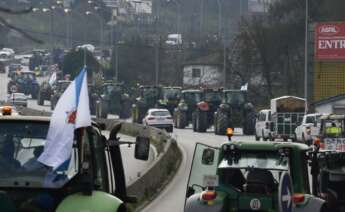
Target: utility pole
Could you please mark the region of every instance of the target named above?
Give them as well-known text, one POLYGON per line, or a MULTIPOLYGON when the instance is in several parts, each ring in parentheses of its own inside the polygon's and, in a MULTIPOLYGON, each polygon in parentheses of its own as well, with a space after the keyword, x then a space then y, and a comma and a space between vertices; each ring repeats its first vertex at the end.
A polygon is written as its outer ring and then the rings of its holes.
POLYGON ((309 13, 309 1, 307 0, 305 0, 305 37, 305 49, 304 74, 304 96, 306 100, 306 111, 307 113, 308 99, 308 31, 309 13))
POLYGON ((158 38, 156 43, 155 50, 155 85, 158 86, 159 82, 159 76, 160 60, 159 62, 160 58, 160 48, 161 40, 160 35, 157 35, 158 38))

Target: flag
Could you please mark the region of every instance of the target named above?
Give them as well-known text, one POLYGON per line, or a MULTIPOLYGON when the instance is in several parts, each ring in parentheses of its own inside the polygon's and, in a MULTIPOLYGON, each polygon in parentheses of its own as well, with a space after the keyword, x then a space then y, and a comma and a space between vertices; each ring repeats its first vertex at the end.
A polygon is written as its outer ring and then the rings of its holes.
POLYGON ((55 83, 57 79, 57 75, 56 71, 54 71, 50 78, 48 82, 51 87, 54 83, 55 83))
POLYGON ((243 85, 242 85, 240 90, 243 91, 247 91, 248 89, 248 83, 247 83, 243 85))
POLYGON ((91 126, 91 118, 89 104, 89 100, 87 82, 87 73, 84 68, 75 79, 71 82, 58 101, 52 115, 44 149, 38 160, 40 162, 55 169, 65 162, 69 160, 71 156, 75 129, 83 127, 91 126))

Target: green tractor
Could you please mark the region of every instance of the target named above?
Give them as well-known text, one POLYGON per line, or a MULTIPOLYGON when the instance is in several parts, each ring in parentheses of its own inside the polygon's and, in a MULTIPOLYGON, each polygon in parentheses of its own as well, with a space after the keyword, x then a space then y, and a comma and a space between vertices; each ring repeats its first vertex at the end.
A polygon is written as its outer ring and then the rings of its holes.
POLYGON ((196 132, 206 132, 206 130, 212 126, 214 121, 214 114, 221 103, 222 99, 222 89, 203 89, 203 98, 201 102, 197 103, 196 107, 192 115, 192 119, 193 131, 196 132))
POLYGON ((163 87, 161 93, 161 98, 159 101, 159 107, 165 108, 168 109, 172 115, 179 102, 181 97, 181 87, 163 87))
POLYGON ((247 135, 253 135, 255 131, 255 124, 256 114, 254 106, 247 100, 247 91, 237 90, 224 90, 223 95, 222 104, 220 104, 214 116, 214 127, 216 135, 225 135, 227 128, 242 127, 243 129, 243 133, 247 135))
POLYGON ((140 97, 136 98, 135 102, 132 106, 132 122, 135 123, 142 123, 142 121, 148 109, 156 107, 158 107, 158 103, 161 95, 161 88, 157 86, 140 86, 139 89, 139 96, 140 97))
MULTIPOLYGON (((73 149, 71 153, 71 159, 56 169, 45 166, 37 161, 44 148, 50 121, 49 117, 11 116, 2 116, 0 120, 0 170, 0 185, 1 189, 0 198, 0 211, 8 212, 23 211, 46 212, 54 211, 59 212, 84 211, 111 212, 126 212, 126 203, 134 203, 136 198, 127 195, 124 170, 120 148, 122 144, 128 145, 133 143, 120 141, 117 134, 122 125, 116 125, 111 131, 108 140, 100 132, 106 127, 92 122, 92 126, 75 130, 73 149)), ((138 137, 135 143, 135 158, 147 161, 149 149, 149 138, 138 137)))
POLYGON ((59 99, 63 93, 67 88, 70 85, 71 81, 67 80, 58 80, 54 85, 52 89, 52 94, 50 98, 50 104, 51 110, 55 110, 54 109, 59 99))
POLYGON ((225 143, 219 148, 212 147, 198 143, 195 149, 193 161, 187 187, 185 206, 184 212, 247 212, 251 211, 272 212, 283 212, 287 211, 302 212, 318 212, 325 211, 325 201, 311 194, 310 189, 308 169, 310 148, 304 144, 280 142, 269 143, 257 142, 241 142, 233 141, 225 143))
POLYGON ((174 123, 175 127, 181 129, 183 129, 191 123, 192 119, 192 114, 195 109, 197 104, 201 101, 202 97, 202 91, 200 90, 183 90, 181 94, 181 98, 180 101, 175 109, 173 113, 174 123))
POLYGON ((315 140, 314 151, 314 159, 312 163, 313 180, 317 183, 313 183, 315 194, 325 199, 328 207, 328 211, 341 212, 345 212, 345 192, 344 194, 345 186, 345 115, 325 115, 320 118, 321 122, 320 137, 315 140))
POLYGON ((103 84, 99 89, 99 91, 98 98, 95 98, 96 100, 97 101, 92 103, 95 104, 96 112, 96 117, 102 118, 106 118, 109 113, 112 114, 118 114, 120 119, 125 119, 130 117, 130 112, 131 102, 129 98, 129 95, 125 93, 124 89, 122 84, 112 82, 110 81, 103 83, 103 84))

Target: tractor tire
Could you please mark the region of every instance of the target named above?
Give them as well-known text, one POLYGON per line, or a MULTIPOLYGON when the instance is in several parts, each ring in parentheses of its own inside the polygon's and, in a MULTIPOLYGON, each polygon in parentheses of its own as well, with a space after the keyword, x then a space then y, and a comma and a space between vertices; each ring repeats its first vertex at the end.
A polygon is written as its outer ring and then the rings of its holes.
POLYGON ((207 120, 208 122, 207 117, 207 112, 205 112, 197 111, 196 114, 195 118, 196 132, 206 132, 207 128, 207 123, 208 125, 207 120))
POLYGON ((215 134, 218 135, 226 135, 226 131, 228 127, 229 119, 227 115, 223 113, 217 113, 217 116, 215 120, 215 134))
POLYGON ((264 131, 262 131, 262 137, 263 141, 267 141, 268 139, 268 138, 264 136, 264 131))
POLYGON ((127 119, 129 118, 131 113, 130 109, 131 105, 130 102, 125 101, 122 105, 119 115, 119 118, 122 119, 127 119))
POLYGON ((192 126, 193 132, 196 132, 196 114, 197 113, 193 112, 192 117, 192 126))
POLYGON ((180 112, 176 114, 176 128, 180 129, 184 129, 185 128, 187 124, 185 123, 187 122, 186 118, 187 118, 185 113, 184 112, 180 112))
POLYGON ((138 108, 137 107, 133 107, 131 111, 132 121, 132 123, 138 123, 137 118, 138 120, 137 116, 137 112, 138 108))
POLYGON ((255 120, 256 116, 254 111, 253 111, 246 113, 243 129, 243 134, 247 135, 251 135, 255 134, 255 120))
POLYGON ((44 104, 44 99, 42 95, 42 92, 39 92, 38 95, 37 99, 37 103, 38 105, 43 106, 44 104))
POLYGON ((255 141, 260 141, 260 137, 255 133, 255 141))

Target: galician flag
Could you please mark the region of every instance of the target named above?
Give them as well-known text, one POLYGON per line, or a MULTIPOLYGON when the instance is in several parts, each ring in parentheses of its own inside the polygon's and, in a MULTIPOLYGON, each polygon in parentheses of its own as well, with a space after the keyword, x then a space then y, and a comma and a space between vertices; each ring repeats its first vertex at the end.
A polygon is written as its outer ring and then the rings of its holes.
POLYGON ((87 73, 85 67, 75 79, 71 82, 58 101, 52 115, 49 128, 45 146, 43 152, 38 159, 38 161, 55 169, 66 161, 70 159, 71 156, 75 129, 84 127, 91 126, 91 118, 89 104, 89 99, 87 83, 87 73))

